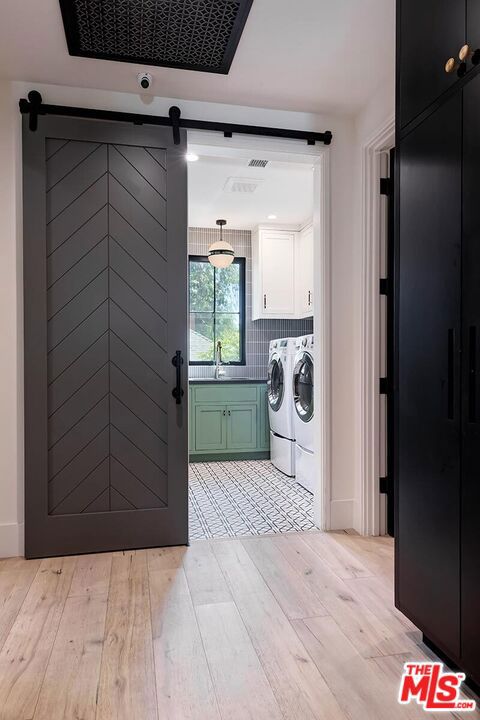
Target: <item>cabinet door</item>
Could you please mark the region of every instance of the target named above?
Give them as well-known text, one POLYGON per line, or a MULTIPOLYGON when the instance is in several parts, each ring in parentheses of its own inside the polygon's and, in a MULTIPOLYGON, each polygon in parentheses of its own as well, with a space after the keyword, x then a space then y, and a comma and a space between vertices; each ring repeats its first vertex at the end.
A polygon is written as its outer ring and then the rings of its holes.
POLYGON ((299 233, 296 243, 296 262, 295 266, 296 284, 297 315, 304 316, 313 316, 313 227, 307 227, 299 233))
POLYGON ((480 533, 478 516, 480 505, 480 334, 480 186, 479 179, 480 157, 480 78, 476 77, 464 88, 464 164, 463 187, 462 294, 462 337, 463 341, 462 366, 462 427, 463 433, 462 460, 462 664, 476 682, 480 684, 480 624, 479 619, 480 597, 480 533))
POLYGON ((195 451, 212 451, 226 449, 226 406, 222 405, 196 405, 195 410, 195 451))
POLYGON ((466 0, 397 0, 399 9, 397 19, 398 39, 397 67, 399 96, 398 101, 400 125, 403 126, 424 110, 446 90, 458 80, 457 72, 445 73, 445 63, 450 56, 458 59, 459 50, 465 42, 466 0))
POLYGON ((257 446, 257 404, 240 404, 236 405, 229 405, 227 408, 227 448, 231 450, 255 450, 257 446))
POLYGON ((396 601, 400 609, 438 646, 451 657, 459 657, 460 458, 459 423, 460 401, 459 383, 460 377, 460 295, 462 98, 459 92, 405 138, 399 148, 399 274, 397 438, 398 442, 396 569, 396 601))
POLYGON ((295 278, 294 274, 295 262, 295 233, 269 230, 260 232, 261 276, 262 280, 261 287, 261 302, 262 314, 266 316, 274 315, 282 317, 295 316, 295 278))

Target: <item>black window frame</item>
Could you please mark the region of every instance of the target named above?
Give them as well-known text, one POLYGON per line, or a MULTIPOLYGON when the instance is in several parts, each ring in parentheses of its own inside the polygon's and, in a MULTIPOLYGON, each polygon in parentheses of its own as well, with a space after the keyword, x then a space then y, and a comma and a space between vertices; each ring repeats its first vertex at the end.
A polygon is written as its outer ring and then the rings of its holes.
MULTIPOLYGON (((222 364, 226 366, 246 366, 246 328, 245 324, 246 308, 246 257, 234 257, 233 264, 239 265, 239 329, 240 351, 240 361, 223 362, 222 364)), ((188 284, 190 288, 190 262, 202 262, 209 263, 208 257, 196 255, 188 255, 188 284)), ((189 366, 215 366, 215 358, 211 361, 195 361, 190 359, 190 344, 189 347, 189 366)), ((217 311, 214 309, 214 349, 216 345, 216 336, 215 332, 217 311)), ((215 297, 216 279, 214 279, 214 306, 215 308, 215 297)), ((190 317, 191 313, 189 304, 188 312, 190 329, 190 317)), ((188 297, 190 301, 190 289, 189 288, 188 297)))

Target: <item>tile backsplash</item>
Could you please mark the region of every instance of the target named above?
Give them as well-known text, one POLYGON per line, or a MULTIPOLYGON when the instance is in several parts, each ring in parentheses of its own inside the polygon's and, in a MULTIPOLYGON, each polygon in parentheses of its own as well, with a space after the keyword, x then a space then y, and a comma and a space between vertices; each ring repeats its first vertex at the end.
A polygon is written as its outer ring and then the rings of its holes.
MULTIPOLYGON (((284 337, 295 337, 313 333, 313 318, 298 320, 260 320, 252 321, 252 251, 251 232, 246 230, 224 229, 223 234, 225 238, 234 247, 236 257, 246 257, 246 366, 224 366, 227 376, 232 377, 245 376, 263 380, 267 375, 269 342, 273 339, 284 337)), ((189 255, 206 255, 209 247, 219 236, 218 229, 189 227, 188 249, 189 255)), ((189 366, 189 376, 193 378, 213 377, 214 371, 213 366, 189 366)))

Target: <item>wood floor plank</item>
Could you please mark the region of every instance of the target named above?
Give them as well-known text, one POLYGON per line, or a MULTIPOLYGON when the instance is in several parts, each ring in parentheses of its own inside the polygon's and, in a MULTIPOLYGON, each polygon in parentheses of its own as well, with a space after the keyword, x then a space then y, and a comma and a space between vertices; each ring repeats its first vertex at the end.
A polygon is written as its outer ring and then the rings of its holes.
POLYGON ((364 565, 352 552, 339 542, 330 533, 305 533, 302 537, 307 544, 315 551, 335 574, 342 579, 373 576, 373 572, 364 565))
POLYGON ((76 718, 83 720, 96 720, 96 701, 103 645, 107 604, 107 595, 91 594, 87 592, 67 599, 56 639, 43 683, 33 720, 70 720, 76 718))
POLYGON ((224 577, 213 552, 209 541, 199 541, 192 544, 183 555, 183 564, 190 592, 194 606, 206 604, 227 602, 231 600, 231 595, 224 577))
POLYGON ((1 720, 30 720, 33 716, 43 680, 73 576, 76 557, 43 560, 26 596, 25 600, 0 653, 0 708, 2 708, 1 720))
POLYGON ((161 570, 170 570, 182 567, 183 562, 183 558, 187 550, 183 545, 179 547, 172 547, 154 548, 147 550, 148 564, 148 568, 150 572, 161 570))
POLYGON ((357 578, 345 581, 347 584, 366 607, 378 617, 382 618, 388 623, 400 630, 403 628, 415 642, 421 641, 421 633, 405 615, 395 608, 394 603, 394 589, 392 584, 384 577, 376 576, 366 578, 357 578))
POLYGON ((295 619, 326 615, 327 611, 316 594, 314 594, 308 584, 296 572, 277 546, 274 538, 265 537, 241 540, 243 545, 260 573, 288 618, 295 619))
POLYGON ((220 720, 215 693, 187 582, 183 568, 168 569, 150 572, 150 593, 153 637, 159 716, 160 720, 220 720))
POLYGON ((366 659, 362 657, 340 629, 332 617, 306 619, 302 621, 294 621, 293 624, 301 640, 347 716, 351 720, 386 720, 385 708, 389 707, 388 716, 389 720, 400 720, 404 717, 403 710, 397 703, 397 695, 393 693, 392 688, 383 684, 366 659))
POLYGON ((93 554, 81 556, 78 558, 69 595, 71 597, 82 595, 108 595, 112 562, 112 553, 103 553, 101 554, 93 554))
POLYGON ((340 579, 330 570, 317 553, 313 551, 300 535, 293 535, 277 539, 277 544, 298 574, 308 583, 312 591, 316 593, 329 614, 333 617, 346 635, 364 657, 373 657, 379 655, 405 652, 411 650, 411 642, 403 630, 395 631, 372 613, 360 600, 345 581, 340 579))
POLYGON ((393 583, 394 566, 392 561, 393 555, 393 538, 388 537, 374 537, 354 536, 344 533, 336 533, 328 533, 333 537, 345 548, 353 552, 360 562, 366 567, 375 575, 385 576, 393 583))
POLYGON ((3 646, 17 616, 38 570, 40 566, 40 561, 30 561, 21 565, 11 566, 18 568, 7 571, 0 572, 0 651, 3 646))
POLYGON ((239 540, 216 541, 212 546, 228 583, 236 604, 279 705, 285 717, 289 720, 345 720, 345 716, 337 702, 278 603, 239 540))
POLYGON ((0 559, 0 573, 5 572, 11 572, 15 570, 25 570, 29 567, 37 566, 37 570, 40 562, 39 560, 27 560, 22 557, 12 557, 0 559))
POLYGON ((107 611, 105 639, 99 682, 97 720, 158 720, 157 710, 150 610, 149 584, 146 551, 137 551, 133 553, 115 554, 113 558, 107 611))
POLYGON ((213 679, 221 717, 230 720, 282 720, 283 716, 236 606, 233 602, 197 606, 196 612, 208 662, 213 679))

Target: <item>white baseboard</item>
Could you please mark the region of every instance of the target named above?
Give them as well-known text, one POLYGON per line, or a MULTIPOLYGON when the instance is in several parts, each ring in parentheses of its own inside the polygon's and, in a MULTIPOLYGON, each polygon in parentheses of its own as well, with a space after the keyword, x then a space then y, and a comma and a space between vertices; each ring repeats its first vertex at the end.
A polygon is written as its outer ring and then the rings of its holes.
POLYGON ((355 502, 354 499, 349 499, 345 500, 331 500, 330 517, 330 530, 336 530, 349 529, 354 527, 354 506, 355 502))
POLYGON ((24 554, 24 523, 12 523, 10 524, 0 524, 0 558, 23 556, 24 554))

